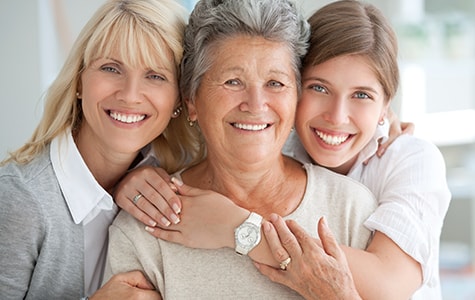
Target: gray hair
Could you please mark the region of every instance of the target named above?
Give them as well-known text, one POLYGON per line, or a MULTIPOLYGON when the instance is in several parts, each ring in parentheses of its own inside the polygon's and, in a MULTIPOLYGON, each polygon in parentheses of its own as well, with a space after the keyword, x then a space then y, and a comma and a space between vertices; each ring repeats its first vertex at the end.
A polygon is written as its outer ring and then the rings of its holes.
POLYGON ((239 35, 258 36, 272 41, 281 42, 287 45, 294 55, 292 64, 295 72, 297 86, 300 93, 300 70, 303 58, 306 54, 310 32, 308 23, 299 11, 294 0, 200 0, 196 5, 190 16, 185 32, 184 45, 184 53, 181 68, 180 88, 183 98, 193 102, 203 75, 212 66, 212 51, 213 45, 225 39, 239 35))

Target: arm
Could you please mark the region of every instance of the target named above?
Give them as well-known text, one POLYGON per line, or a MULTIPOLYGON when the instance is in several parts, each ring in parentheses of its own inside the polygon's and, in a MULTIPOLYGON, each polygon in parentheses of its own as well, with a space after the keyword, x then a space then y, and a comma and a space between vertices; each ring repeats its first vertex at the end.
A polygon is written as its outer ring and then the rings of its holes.
MULTIPOLYGON (((225 247, 234 248, 234 229, 248 216, 249 211, 239 207, 227 198, 213 191, 205 191, 187 186, 174 178, 173 182, 177 187, 182 202, 183 210, 180 223, 163 228, 157 227, 148 227, 148 231, 158 238, 183 245, 188 247, 210 249, 225 247)), ((373 240, 367 251, 354 249, 347 247, 343 248, 347 257, 358 290, 365 299, 380 299, 392 295, 396 298, 408 298, 420 284, 421 271, 419 265, 382 234, 378 233, 373 240), (397 268, 391 269, 393 262, 397 262, 397 268), (374 286, 380 286, 385 288, 379 289, 374 286), (388 272, 390 276, 385 279, 388 272), (371 268, 371 272, 366 271, 371 268), (412 276, 407 276, 408 272, 412 276)), ((278 269, 279 263, 289 256, 287 248, 281 245, 278 238, 274 238, 273 242, 269 244, 267 239, 262 239, 258 246, 248 254, 255 261, 278 269)), ((279 234, 284 230, 285 223, 283 221, 274 224, 279 234)), ((305 282, 314 282, 309 279, 305 282)), ((315 283, 317 288, 320 283, 315 283)))
POLYGON ((0 290, 3 297, 10 299, 21 299, 26 298, 30 284, 32 275, 35 269, 35 262, 37 261, 45 233, 42 210, 37 204, 34 197, 24 185, 16 181, 14 176, 4 176, 0 178, 0 202, 1 206, 0 213, 0 264, 1 268, 0 277, 0 290))

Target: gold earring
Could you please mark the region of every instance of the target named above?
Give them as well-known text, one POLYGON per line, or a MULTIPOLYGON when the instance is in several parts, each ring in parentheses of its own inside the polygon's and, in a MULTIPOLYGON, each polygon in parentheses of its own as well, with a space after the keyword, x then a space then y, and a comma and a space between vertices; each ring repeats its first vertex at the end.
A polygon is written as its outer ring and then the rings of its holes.
POLYGON ((194 127, 195 123, 195 121, 191 120, 189 116, 187 118, 188 123, 190 127, 194 127))

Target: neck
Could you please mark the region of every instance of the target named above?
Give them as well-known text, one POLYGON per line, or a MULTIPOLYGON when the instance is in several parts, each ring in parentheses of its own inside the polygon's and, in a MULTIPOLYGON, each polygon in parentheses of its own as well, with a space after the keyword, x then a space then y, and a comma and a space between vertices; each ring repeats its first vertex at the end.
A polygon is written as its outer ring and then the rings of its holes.
POLYGON ((300 164, 292 159, 281 155, 278 160, 268 164, 259 163, 242 166, 235 162, 227 164, 221 163, 214 159, 208 158, 201 163, 183 173, 183 179, 187 184, 204 189, 213 190, 222 194, 233 200, 236 204, 249 210, 258 212, 265 215, 275 212, 285 215, 292 211, 298 204, 303 196, 304 187, 302 187, 302 182, 306 183, 304 179, 306 175, 300 164))
POLYGON ((137 153, 132 154, 126 153, 128 154, 108 151, 110 149, 105 149, 96 143, 88 143, 87 139, 82 138, 79 133, 73 138, 83 159, 88 168, 98 183, 108 192, 112 194, 115 186, 129 168, 137 155, 137 153))

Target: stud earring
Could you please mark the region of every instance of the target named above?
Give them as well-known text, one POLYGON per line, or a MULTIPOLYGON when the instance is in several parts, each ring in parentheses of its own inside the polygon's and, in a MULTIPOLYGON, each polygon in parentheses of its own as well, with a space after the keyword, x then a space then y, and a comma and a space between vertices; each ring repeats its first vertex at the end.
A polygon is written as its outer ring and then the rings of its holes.
POLYGON ((78 92, 76 92, 76 96, 79 100, 80 98, 80 93, 78 92))
POLYGON ((190 127, 194 127, 195 123, 195 121, 191 120, 189 116, 187 118, 188 123, 190 127))
POLYGON ((180 107, 178 107, 174 112, 173 110, 172 117, 174 118, 178 118, 176 117, 180 116, 182 109, 181 105, 180 107))
POLYGON ((385 124, 385 120, 383 119, 379 121, 378 124, 378 125, 383 126, 385 124))

